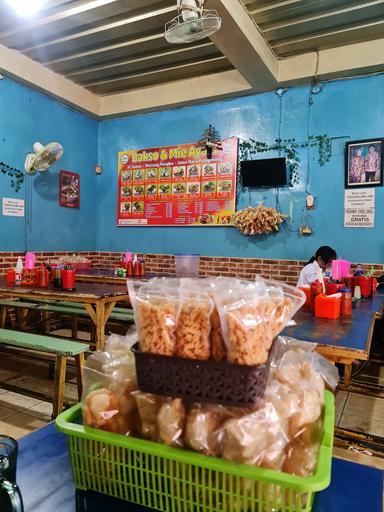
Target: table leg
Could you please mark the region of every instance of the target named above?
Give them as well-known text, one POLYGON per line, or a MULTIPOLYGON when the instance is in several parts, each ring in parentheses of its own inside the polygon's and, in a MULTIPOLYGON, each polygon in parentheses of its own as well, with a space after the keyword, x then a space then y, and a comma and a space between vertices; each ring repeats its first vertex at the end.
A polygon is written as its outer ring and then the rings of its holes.
POLYGON ((101 350, 104 348, 105 324, 104 315, 105 317, 105 307, 103 303, 97 303, 96 306, 96 350, 101 350))
POLYGON ((352 365, 351 363, 349 364, 344 364, 344 385, 348 386, 351 384, 352 372, 352 365))
POLYGON ((107 321, 109 317, 115 306, 116 302, 106 303, 100 301, 95 303, 95 308, 90 304, 84 304, 85 307, 90 316, 92 321, 95 325, 96 331, 96 349, 99 350, 103 349, 104 345, 105 327, 107 321))
POLYGON ((7 309, 6 306, 2 306, 1 308, 0 319, 0 328, 4 328, 5 326, 6 317, 7 313, 7 309))
POLYGON ((22 308, 24 309, 17 309, 16 314, 18 326, 18 329, 22 331, 25 330, 26 326, 26 322, 28 315, 28 309, 26 308, 22 308))
POLYGON ((44 311, 46 310, 42 311, 43 325, 43 330, 44 334, 48 334, 49 332, 49 311, 44 311))
POLYGON ((72 339, 77 339, 78 335, 78 320, 77 316, 73 316, 71 319, 71 331, 72 339))

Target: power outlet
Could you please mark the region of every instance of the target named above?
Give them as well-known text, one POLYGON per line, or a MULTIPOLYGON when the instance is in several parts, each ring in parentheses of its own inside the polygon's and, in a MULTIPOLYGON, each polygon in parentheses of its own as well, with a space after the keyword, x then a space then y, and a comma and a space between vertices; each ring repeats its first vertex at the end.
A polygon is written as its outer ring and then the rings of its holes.
POLYGON ((308 226, 302 226, 300 229, 300 235, 305 236, 310 236, 313 232, 311 227, 307 225, 308 226))
POLYGON ((313 210, 315 207, 315 199, 313 195, 309 194, 306 198, 306 209, 309 210, 313 210))

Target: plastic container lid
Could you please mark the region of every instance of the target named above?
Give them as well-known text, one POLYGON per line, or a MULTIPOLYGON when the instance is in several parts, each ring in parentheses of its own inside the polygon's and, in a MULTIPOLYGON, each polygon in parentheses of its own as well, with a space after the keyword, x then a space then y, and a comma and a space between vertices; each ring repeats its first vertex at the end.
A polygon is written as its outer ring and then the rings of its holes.
POLYGON ((342 293, 350 293, 351 291, 350 289, 345 287, 345 288, 340 289, 339 292, 342 293))
POLYGON ((175 253, 174 256, 201 256, 201 254, 199 253, 175 253))

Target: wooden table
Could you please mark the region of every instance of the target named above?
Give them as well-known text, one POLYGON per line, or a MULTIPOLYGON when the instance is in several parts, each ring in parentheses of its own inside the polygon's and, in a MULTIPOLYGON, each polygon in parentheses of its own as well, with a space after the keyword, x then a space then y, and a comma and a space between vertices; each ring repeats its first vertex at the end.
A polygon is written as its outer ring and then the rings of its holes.
MULTIPOLYGON (((125 284, 127 279, 126 277, 119 277, 114 275, 114 269, 109 269, 92 268, 88 269, 82 269, 76 271, 76 282, 87 282, 104 283, 121 284, 125 284)), ((129 276, 128 279, 141 280, 148 280, 157 277, 167 277, 171 274, 147 273, 141 277, 129 276)))
POLYGON ((77 282, 75 291, 65 291, 60 289, 56 289, 51 286, 48 288, 40 288, 32 286, 21 286, 7 285, 5 278, 0 278, 0 297, 5 298, 15 298, 43 300, 58 300, 63 301, 78 302, 83 304, 96 328, 96 348, 101 349, 104 345, 105 326, 109 317, 117 302, 124 301, 128 302, 129 298, 126 284, 123 285, 115 284, 85 283, 77 282))
POLYGON ((351 317, 341 317, 335 320, 316 318, 311 312, 300 310, 294 318, 297 325, 291 326, 285 329, 282 334, 286 336, 290 336, 300 340, 310 341, 318 344, 317 351, 332 361, 345 364, 344 382, 348 385, 351 380, 352 362, 356 360, 364 361, 368 360, 375 321, 383 316, 383 295, 379 294, 370 299, 363 299, 359 301, 351 317))
MULTIPOLYGON (((17 480, 23 497, 25 512, 103 512, 108 509, 117 512, 154 512, 154 511, 103 495, 84 491, 75 491, 70 467, 66 436, 56 431, 54 425, 50 425, 22 438, 19 443, 19 454, 17 464, 17 480)), ((383 472, 377 469, 334 458, 332 465, 332 476, 330 486, 326 490, 316 494, 312 512, 383 512, 383 472)))

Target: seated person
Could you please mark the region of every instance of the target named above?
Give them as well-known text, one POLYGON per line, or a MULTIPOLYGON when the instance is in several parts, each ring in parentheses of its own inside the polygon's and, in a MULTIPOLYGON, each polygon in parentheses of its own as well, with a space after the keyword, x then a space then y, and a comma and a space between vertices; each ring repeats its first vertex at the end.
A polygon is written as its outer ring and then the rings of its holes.
POLYGON ((301 271, 299 277, 297 285, 298 287, 303 286, 310 286, 313 281, 320 280, 323 284, 323 272, 337 256, 335 250, 328 246, 321 246, 316 252, 315 254, 308 262, 301 271))

